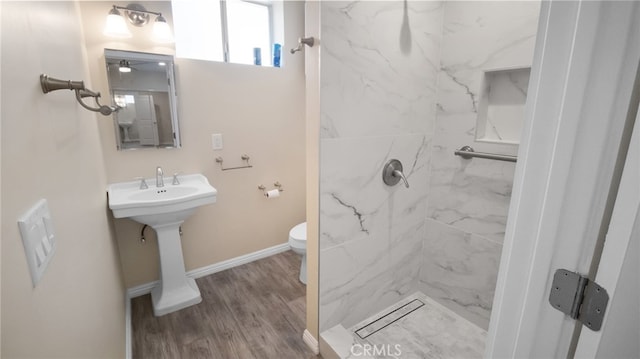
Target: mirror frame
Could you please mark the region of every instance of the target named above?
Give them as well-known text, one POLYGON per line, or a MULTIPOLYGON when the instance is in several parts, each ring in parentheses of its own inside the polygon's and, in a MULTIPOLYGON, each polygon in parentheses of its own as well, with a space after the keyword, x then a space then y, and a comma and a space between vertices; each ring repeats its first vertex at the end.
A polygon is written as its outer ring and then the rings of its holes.
POLYGON ((104 48, 104 61, 111 102, 115 104, 115 96, 114 91, 120 90, 113 88, 109 74, 109 59, 128 60, 134 60, 161 61, 166 63, 166 72, 168 83, 167 89, 170 107, 171 123, 173 134, 173 146, 160 145, 156 146, 144 146, 129 148, 123 148, 117 116, 117 112, 112 115, 116 139, 116 146, 118 151, 139 150, 144 149, 177 148, 181 148, 180 132, 177 107, 177 91, 175 85, 175 63, 173 55, 158 54, 132 51, 108 49, 104 48))

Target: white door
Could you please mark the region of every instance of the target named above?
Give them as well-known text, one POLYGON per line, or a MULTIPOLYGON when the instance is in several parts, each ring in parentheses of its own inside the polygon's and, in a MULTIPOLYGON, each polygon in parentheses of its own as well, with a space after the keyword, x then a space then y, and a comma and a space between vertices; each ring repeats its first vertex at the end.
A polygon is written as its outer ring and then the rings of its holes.
POLYGON ((619 190, 598 269, 595 282, 607 290, 609 297, 609 301, 601 331, 594 332, 583 327, 580 334, 575 358, 640 358, 640 269, 639 265, 640 249, 640 124, 637 118, 620 184, 619 190))
POLYGON ((153 97, 150 95, 135 95, 136 121, 140 143, 142 145, 150 145, 157 146, 159 143, 158 129, 154 104, 153 97))
POLYGON ((589 273, 595 248, 603 234, 600 230, 613 203, 614 212, 596 281, 609 291, 612 299, 603 329, 597 333, 585 328, 580 333, 576 357, 626 358, 628 353, 638 359, 638 294, 637 239, 638 196, 640 181, 638 174, 638 137, 636 133, 629 160, 636 163, 625 168, 623 185, 615 198, 616 170, 621 139, 628 121, 631 105, 640 56, 640 2, 604 1, 552 1, 543 1, 526 106, 526 118, 519 150, 511 202, 485 354, 486 358, 564 358, 568 356, 574 335, 575 321, 552 307, 548 300, 554 274, 557 269, 566 269, 583 274, 589 273), (634 278, 630 287, 619 285, 628 274, 634 278), (623 340, 618 332, 625 332, 632 340, 623 340), (618 294, 627 289, 633 294, 618 294), (625 305, 633 309, 620 309, 625 305))

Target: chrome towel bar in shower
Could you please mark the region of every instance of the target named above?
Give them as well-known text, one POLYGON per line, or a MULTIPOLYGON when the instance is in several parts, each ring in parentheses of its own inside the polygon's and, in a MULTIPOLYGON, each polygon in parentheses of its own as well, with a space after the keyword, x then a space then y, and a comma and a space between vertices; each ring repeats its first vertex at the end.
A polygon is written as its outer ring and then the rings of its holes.
POLYGON ((516 162, 517 160, 517 156, 505 155, 480 152, 475 152, 473 148, 469 146, 464 146, 458 150, 454 151, 454 154, 463 158, 464 159, 470 159, 474 157, 480 158, 497 160, 501 161, 516 162))

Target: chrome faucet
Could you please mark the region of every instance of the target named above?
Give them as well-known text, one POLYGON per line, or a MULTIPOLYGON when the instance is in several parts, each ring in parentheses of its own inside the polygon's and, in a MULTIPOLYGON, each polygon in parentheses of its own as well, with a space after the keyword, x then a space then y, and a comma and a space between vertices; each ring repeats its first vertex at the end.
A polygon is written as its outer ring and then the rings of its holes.
POLYGON ((156 169, 156 187, 164 187, 163 172, 162 168, 159 165, 156 169))

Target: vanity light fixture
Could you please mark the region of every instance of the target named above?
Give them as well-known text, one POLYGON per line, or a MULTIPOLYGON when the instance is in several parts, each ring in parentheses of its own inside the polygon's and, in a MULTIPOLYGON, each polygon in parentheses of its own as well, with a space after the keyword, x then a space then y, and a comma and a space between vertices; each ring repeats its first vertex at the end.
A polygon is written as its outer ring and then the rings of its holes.
POLYGON ((126 17, 132 25, 139 27, 146 25, 150 19, 150 14, 157 16, 154 22, 152 40, 159 43, 173 43, 174 40, 172 32, 165 18, 158 12, 148 11, 141 4, 132 3, 125 7, 114 5, 108 15, 103 33, 108 36, 123 38, 128 38, 132 36, 123 18, 126 17), (123 16, 119 10, 124 10, 124 17, 123 16))
POLYGON ((127 27, 125 21, 120 12, 114 4, 107 17, 105 27, 103 31, 104 34, 111 37, 124 38, 131 38, 132 34, 127 27))
POLYGON ((158 43, 174 43, 173 35, 169 26, 165 18, 160 14, 156 19, 154 23, 153 32, 153 40, 158 43))
POLYGON ((119 72, 126 73, 128 73, 132 71, 129 61, 123 60, 122 59, 119 63, 119 72))

